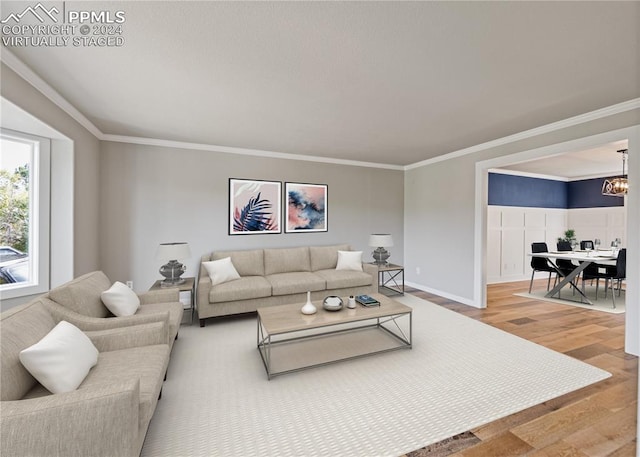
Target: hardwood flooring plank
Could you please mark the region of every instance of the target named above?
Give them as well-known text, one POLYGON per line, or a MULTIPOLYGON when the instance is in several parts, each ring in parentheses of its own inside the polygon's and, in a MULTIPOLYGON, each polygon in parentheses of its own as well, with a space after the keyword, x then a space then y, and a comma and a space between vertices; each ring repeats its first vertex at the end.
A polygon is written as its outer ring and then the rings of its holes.
POLYGON ((633 441, 628 443, 622 447, 611 453, 607 457, 636 457, 636 450, 637 444, 635 438, 633 441))
POLYGON ((512 429, 511 432, 518 437, 535 448, 540 449, 560 440, 586 426, 607 416, 610 411, 589 398, 577 402, 567 406, 536 419, 525 424, 520 425, 512 429))
POLYGON ((506 432, 499 435, 453 455, 459 457, 476 457, 499 456, 512 456, 525 455, 534 449, 534 448, 510 432, 506 432))
POLYGON ((558 441, 549 446, 542 449, 536 451, 527 455, 527 457, 591 457, 567 443, 563 441, 558 441))
POLYGON ((636 430, 633 426, 633 418, 637 413, 637 403, 628 404, 628 405, 616 413, 605 417, 601 420, 586 428, 582 429, 567 437, 563 440, 590 457, 598 457, 608 455, 635 439, 636 430))

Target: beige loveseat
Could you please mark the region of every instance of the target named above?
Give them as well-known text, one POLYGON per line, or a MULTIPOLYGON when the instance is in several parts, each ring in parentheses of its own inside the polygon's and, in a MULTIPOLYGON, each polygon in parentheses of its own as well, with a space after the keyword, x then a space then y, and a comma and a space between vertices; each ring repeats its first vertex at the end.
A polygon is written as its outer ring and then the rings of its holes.
POLYGON ((205 327, 205 318, 256 311, 259 307, 302 302, 306 301, 306 294, 309 290, 314 301, 330 295, 345 297, 350 295, 369 294, 377 291, 378 271, 375 265, 362 263, 362 271, 346 270, 337 270, 338 251, 350 251, 350 245, 343 245, 227 251, 218 251, 202 256, 197 289, 197 309, 201 327, 205 327), (241 278, 213 286, 203 262, 225 259, 228 256, 241 278))
POLYGON ((68 392, 52 394, 25 369, 19 358, 20 351, 37 343, 55 327, 61 319, 55 312, 48 297, 41 297, 28 303, 8 310, 0 315, 1 335, 0 434, 0 456, 139 456, 148 426, 158 401, 169 360, 170 347, 167 343, 168 327, 166 320, 93 331, 77 322, 78 326, 98 350, 97 361, 77 389, 68 392))

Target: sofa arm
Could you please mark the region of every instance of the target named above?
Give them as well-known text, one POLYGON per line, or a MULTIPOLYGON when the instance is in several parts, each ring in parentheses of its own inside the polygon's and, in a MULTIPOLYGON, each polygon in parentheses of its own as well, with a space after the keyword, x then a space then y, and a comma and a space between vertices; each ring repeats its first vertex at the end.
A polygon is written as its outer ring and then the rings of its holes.
POLYGON ((179 288, 168 288, 166 289, 149 291, 137 294, 140 300, 141 304, 150 304, 172 302, 179 302, 179 288))
POLYGON ((140 325, 95 331, 89 331, 85 332, 99 351, 100 352, 106 352, 149 345, 166 344, 169 338, 169 329, 165 322, 157 322, 140 325))
POLYGON ((140 394, 139 379, 130 379, 122 382, 97 385, 72 392, 16 401, 2 401, 0 420, 1 427, 0 454, 8 456, 45 456, 139 456, 139 401, 140 394))
POLYGON ((56 321, 66 320, 84 331, 93 331, 132 326, 156 322, 165 322, 169 327, 169 311, 160 311, 153 313, 135 314, 131 316, 119 317, 96 318, 79 314, 63 306, 49 300, 46 300, 45 305, 56 321))
POLYGON ((378 283, 379 279, 378 275, 379 273, 377 265, 372 264, 368 263, 364 263, 362 264, 363 268, 363 272, 370 274, 372 277, 372 291, 377 293, 378 289, 378 283))
POLYGON ((202 276, 198 279, 197 294, 197 298, 196 305, 200 307, 200 304, 209 304, 209 294, 212 287, 211 279, 207 276, 202 276))

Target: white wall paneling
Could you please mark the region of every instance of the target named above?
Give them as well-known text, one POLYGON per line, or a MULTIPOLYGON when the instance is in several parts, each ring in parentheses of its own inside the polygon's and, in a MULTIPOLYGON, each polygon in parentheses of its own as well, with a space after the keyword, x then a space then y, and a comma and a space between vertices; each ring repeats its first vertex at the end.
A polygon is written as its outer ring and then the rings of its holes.
POLYGON ((531 243, 545 241, 551 250, 555 248, 556 239, 566 228, 568 210, 562 209, 531 208, 496 206, 487 206, 487 219, 488 223, 487 232, 487 283, 494 283, 529 279, 531 274, 530 261, 531 243))
POLYGON ((604 208, 569 209, 568 213, 568 226, 576 231, 576 236, 578 240, 593 240, 597 238, 601 239, 602 245, 607 247, 616 238, 621 238, 624 247, 626 244, 626 207, 608 207, 604 208))

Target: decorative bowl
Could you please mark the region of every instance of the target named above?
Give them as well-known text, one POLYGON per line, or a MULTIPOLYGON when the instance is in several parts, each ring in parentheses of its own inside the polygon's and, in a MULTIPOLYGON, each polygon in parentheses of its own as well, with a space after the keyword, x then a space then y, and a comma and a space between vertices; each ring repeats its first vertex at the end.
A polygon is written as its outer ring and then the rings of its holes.
POLYGON ((337 296, 327 296, 323 301, 323 307, 325 310, 332 311, 338 311, 342 309, 343 307, 343 302, 341 298, 337 296))

